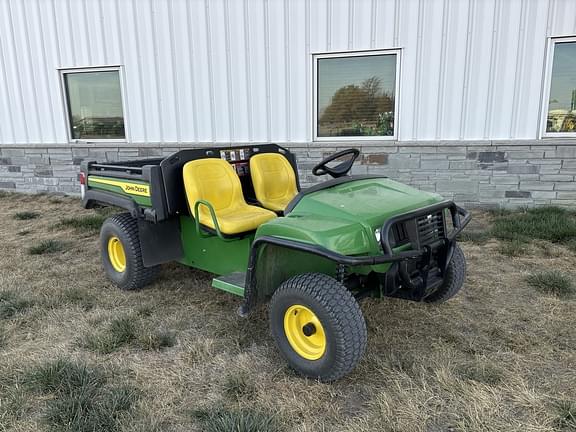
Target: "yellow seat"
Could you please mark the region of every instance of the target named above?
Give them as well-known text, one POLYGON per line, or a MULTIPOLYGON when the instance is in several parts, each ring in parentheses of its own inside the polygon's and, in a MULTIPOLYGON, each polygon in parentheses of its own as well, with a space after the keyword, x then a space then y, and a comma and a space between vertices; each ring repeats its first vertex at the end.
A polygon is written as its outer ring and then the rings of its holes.
MULTIPOLYGON (((185 164, 183 170, 183 179, 189 207, 193 216, 195 204, 199 200, 204 200, 210 203, 214 209, 220 230, 224 234, 232 235, 254 230, 261 224, 276 217, 275 213, 261 208, 249 205, 244 201, 240 180, 237 174, 229 163, 221 159, 210 158, 191 161, 185 164)), ((199 205, 199 222, 203 225, 215 229, 213 221, 208 207, 204 205, 199 205)))
POLYGON ((284 211, 288 204, 298 192, 295 172, 288 160, 283 155, 276 153, 261 153, 250 158, 250 168, 252 180, 257 200, 266 208, 275 211, 284 211))

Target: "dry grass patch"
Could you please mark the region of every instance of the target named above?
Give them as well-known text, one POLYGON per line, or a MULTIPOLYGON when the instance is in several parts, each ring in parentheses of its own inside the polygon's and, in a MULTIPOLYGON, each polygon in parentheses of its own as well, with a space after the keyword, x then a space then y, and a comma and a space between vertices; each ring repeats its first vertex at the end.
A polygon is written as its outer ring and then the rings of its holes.
POLYGON ((569 275, 551 271, 542 272, 529 275, 526 279, 529 285, 544 293, 555 295, 561 297, 565 297, 573 295, 576 291, 573 281, 573 278, 569 275))
POLYGON ((146 328, 138 317, 130 315, 131 316, 122 316, 112 319, 104 330, 87 333, 80 342, 81 346, 95 352, 102 354, 109 354, 114 352, 123 347, 130 346, 144 350, 155 351, 176 345, 176 338, 173 332, 165 330, 151 329, 146 328))
POLYGON ((250 409, 234 409, 220 408, 220 409, 196 411, 192 415, 202 423, 204 432, 230 432, 234 431, 243 432, 279 432, 283 430, 275 415, 261 411, 250 409))
POLYGON ((59 228, 71 228, 80 233, 98 233, 102 225, 106 218, 107 217, 99 214, 95 214, 91 215, 76 217, 70 217, 62 219, 57 226, 59 228))
POLYGON ((66 249, 67 244, 63 241, 52 239, 44 240, 33 246, 28 249, 28 253, 31 255, 36 255, 51 254, 55 253, 60 252, 66 249))
MULTIPOLYGON (((576 254, 568 253, 569 242, 525 241, 528 253, 510 259, 498 251, 503 240, 475 238, 461 243, 469 266, 464 291, 444 305, 431 305, 392 299, 367 299, 360 303, 367 322, 369 342, 367 353, 354 372, 338 382, 326 384, 300 378, 287 367, 269 334, 266 307, 259 308, 248 320, 234 314, 241 300, 210 288, 212 275, 176 264, 163 265, 159 280, 140 292, 119 291, 107 279, 102 270, 97 231, 58 226, 63 219, 103 215, 117 210, 83 210, 78 199, 14 194, 0 200, 0 240, 8 253, 0 254, 0 292, 9 292, 10 301, 21 299, 33 304, 0 321, 7 342, 0 349, 0 431, 41 432, 90 429, 125 432, 281 430, 287 432, 449 432, 563 432, 574 430, 571 422, 576 394, 576 334, 573 330, 576 301, 556 295, 542 295, 526 283, 526 275, 542 270, 571 275, 576 264, 576 254), (103 384, 71 385, 72 392, 44 391, 27 381, 31 373, 59 358, 86 368, 93 378, 74 372, 77 380, 65 378, 53 382, 89 382, 103 377, 103 384), (55 238, 54 226, 66 231, 56 236, 67 242, 67 252, 29 256, 27 247, 55 238), (112 339, 114 348, 107 354, 83 347, 88 335, 112 339), (42 217, 23 223, 11 217, 19 211, 38 211, 42 217), (547 253, 540 246, 547 243, 565 253, 547 253), (83 424, 69 418, 72 411, 82 413, 83 424), (31 230, 25 237, 18 235, 22 229, 31 230), (161 349, 162 345, 174 343, 173 348, 161 349)), ((512 217, 508 211, 493 215, 475 211, 471 229, 490 233, 496 217, 512 217)))
POLYGON ((33 302, 12 291, 0 291, 0 319, 9 319, 15 316, 15 315, 23 313, 33 305, 33 302))
POLYGON ((14 215, 15 220, 30 220, 35 219, 39 217, 39 213, 35 212, 26 211, 24 212, 19 212, 14 215))
POLYGON ((32 390, 51 397, 47 402, 43 417, 46 422, 52 430, 76 432, 92 432, 96 431, 109 432, 119 431, 121 416, 131 409, 139 396, 139 392, 132 387, 124 385, 108 385, 108 378, 103 370, 82 363, 61 359, 49 361, 35 367, 25 376, 24 381, 32 390))

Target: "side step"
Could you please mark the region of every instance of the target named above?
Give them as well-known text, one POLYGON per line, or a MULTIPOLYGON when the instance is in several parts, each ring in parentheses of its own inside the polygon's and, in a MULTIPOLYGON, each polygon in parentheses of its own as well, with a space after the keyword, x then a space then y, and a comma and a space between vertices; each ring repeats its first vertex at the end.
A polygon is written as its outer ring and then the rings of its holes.
POLYGON ((240 296, 244 296, 246 272, 236 272, 230 274, 221 276, 212 280, 212 286, 218 289, 240 296))

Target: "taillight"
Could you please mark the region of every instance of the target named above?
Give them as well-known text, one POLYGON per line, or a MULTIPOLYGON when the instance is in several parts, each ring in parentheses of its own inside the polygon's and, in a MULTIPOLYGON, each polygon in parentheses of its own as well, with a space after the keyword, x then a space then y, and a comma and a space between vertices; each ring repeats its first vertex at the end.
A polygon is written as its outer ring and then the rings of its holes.
POLYGON ((86 177, 85 173, 81 172, 80 172, 78 176, 78 179, 81 185, 85 185, 86 183, 86 177))

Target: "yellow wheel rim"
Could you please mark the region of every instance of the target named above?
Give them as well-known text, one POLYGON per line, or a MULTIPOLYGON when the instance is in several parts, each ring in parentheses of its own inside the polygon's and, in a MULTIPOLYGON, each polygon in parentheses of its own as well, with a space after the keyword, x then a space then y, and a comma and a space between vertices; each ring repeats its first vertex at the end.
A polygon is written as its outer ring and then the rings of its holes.
POLYGON ((307 307, 302 305, 293 305, 286 310, 284 317, 284 330, 289 343, 296 353, 307 360, 318 360, 323 356, 326 350, 326 337, 323 327, 315 313, 307 307))
POLYGON ((126 267, 126 257, 123 245, 118 237, 114 236, 109 239, 108 244, 108 254, 110 262, 115 271, 121 273, 125 271, 126 267))

